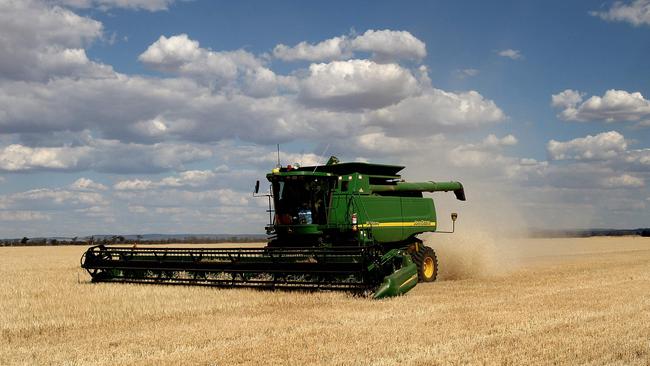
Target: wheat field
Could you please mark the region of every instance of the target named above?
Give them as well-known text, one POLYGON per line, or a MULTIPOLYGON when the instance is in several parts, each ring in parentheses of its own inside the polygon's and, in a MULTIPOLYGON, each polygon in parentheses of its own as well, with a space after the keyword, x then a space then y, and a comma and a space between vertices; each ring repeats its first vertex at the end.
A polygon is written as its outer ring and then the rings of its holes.
POLYGON ((333 365, 542 364, 589 364, 650 365, 650 238, 625 238, 561 239, 511 239, 508 244, 477 244, 471 240, 450 239, 446 242, 430 241, 440 256, 440 281, 419 285, 405 296, 378 301, 337 293, 299 293, 170 286, 112 284, 92 284, 78 265, 84 247, 0 247, 0 364, 113 365, 199 364, 204 365, 259 364, 278 365, 324 364, 333 365))

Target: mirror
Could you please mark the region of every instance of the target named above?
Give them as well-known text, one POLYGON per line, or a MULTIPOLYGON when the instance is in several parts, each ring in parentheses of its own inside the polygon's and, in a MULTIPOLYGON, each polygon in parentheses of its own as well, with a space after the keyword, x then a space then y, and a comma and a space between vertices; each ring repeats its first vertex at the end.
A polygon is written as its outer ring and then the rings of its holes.
POLYGON ((259 180, 257 180, 255 185, 254 194, 258 194, 259 192, 259 188, 260 184, 259 180))
POLYGON ((452 221, 456 222, 455 221, 457 220, 458 214, 456 213, 451 213, 451 217, 452 221))

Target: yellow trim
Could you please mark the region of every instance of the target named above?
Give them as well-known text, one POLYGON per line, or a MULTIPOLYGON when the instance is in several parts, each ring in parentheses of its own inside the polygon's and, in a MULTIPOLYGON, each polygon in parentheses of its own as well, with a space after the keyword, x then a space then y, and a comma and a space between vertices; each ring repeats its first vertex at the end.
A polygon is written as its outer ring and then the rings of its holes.
POLYGON ((401 285, 400 284, 400 288, 404 286, 408 283, 412 281, 417 279, 417 274, 415 274, 412 276, 401 285))
POLYGON ((380 227, 411 227, 432 226, 436 227, 436 222, 432 221, 420 220, 422 221, 402 222, 368 222, 365 224, 360 224, 357 226, 361 228, 380 227))

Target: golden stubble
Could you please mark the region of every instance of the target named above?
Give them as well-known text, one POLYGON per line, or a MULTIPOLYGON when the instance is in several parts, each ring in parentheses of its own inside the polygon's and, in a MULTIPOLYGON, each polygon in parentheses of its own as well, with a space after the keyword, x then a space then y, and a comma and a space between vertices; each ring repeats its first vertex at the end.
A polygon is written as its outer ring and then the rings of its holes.
POLYGON ((209 365, 251 364, 416 365, 459 364, 650 364, 650 240, 638 238, 557 239, 513 239, 507 244, 489 239, 484 245, 467 238, 446 239, 435 235, 425 240, 439 251, 441 281, 419 285, 404 297, 378 301, 332 292, 308 293, 229 290, 200 287, 111 284, 92 284, 78 265, 83 247, 42 247, 0 248, 0 365, 25 364, 102 365, 204 364, 209 365))

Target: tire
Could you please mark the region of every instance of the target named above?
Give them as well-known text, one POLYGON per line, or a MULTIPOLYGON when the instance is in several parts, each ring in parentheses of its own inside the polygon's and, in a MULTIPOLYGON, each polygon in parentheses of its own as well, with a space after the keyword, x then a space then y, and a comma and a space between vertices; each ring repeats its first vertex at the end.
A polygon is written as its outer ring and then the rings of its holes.
POLYGON ((418 242, 418 251, 412 254, 412 261, 416 264, 418 271, 418 278, 419 282, 432 282, 436 280, 438 269, 438 264, 436 255, 432 248, 425 246, 418 242))

